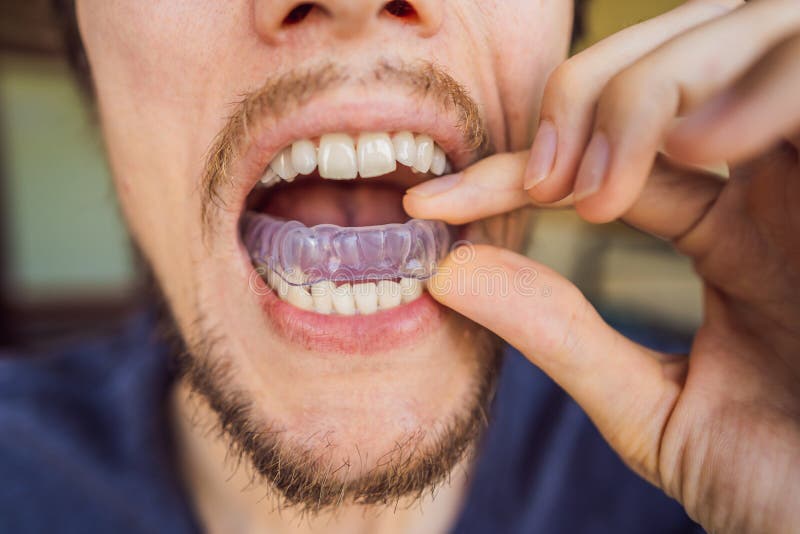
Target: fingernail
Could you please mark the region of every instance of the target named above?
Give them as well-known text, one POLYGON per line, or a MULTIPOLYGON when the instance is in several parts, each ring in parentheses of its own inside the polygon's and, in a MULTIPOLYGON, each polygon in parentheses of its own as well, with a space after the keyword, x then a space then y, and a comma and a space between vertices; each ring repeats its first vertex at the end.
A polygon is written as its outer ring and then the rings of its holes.
POLYGON ((446 192, 456 187, 461 182, 462 176, 460 173, 456 173, 439 178, 429 180, 407 190, 405 193, 422 197, 432 197, 446 192))
POLYGON ((528 190, 534 187, 546 179, 552 170, 555 160, 557 147, 558 137, 557 131, 553 123, 547 120, 542 120, 540 124, 532 146, 530 156, 525 173, 524 189, 528 190))
POLYGON ((602 186, 607 173, 610 160, 610 146, 607 138, 605 134, 598 131, 594 135, 587 148, 580 166, 576 180, 574 190, 574 200, 579 201, 588 197, 598 192, 602 186))

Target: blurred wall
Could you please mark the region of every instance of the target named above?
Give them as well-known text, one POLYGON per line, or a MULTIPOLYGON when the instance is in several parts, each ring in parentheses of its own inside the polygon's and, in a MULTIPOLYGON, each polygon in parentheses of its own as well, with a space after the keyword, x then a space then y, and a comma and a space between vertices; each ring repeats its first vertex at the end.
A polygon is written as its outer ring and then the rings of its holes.
POLYGON ((134 279, 130 247, 120 220, 96 125, 62 61, 45 57, 32 58, 21 54, 7 54, 0 68, 0 127, 3 133, 5 192, 3 206, 7 223, 7 290, 14 300, 35 301, 110 295, 127 291, 134 279))
POLYGON ((684 3, 684 0, 588 0, 588 17, 589 21, 586 34, 578 47, 582 48, 628 26, 641 22, 684 3))

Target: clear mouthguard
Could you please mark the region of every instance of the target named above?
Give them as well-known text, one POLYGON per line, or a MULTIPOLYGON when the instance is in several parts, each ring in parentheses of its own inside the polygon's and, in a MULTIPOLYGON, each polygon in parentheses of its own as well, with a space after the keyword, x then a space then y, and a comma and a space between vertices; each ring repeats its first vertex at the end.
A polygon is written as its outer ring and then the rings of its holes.
POLYGON ((268 267, 292 286, 308 286, 324 280, 334 281, 377 280, 408 278, 423 280, 435 275, 437 264, 448 252, 452 239, 449 228, 441 221, 413 219, 406 222, 364 227, 342 227, 330 224, 324 224, 308 227, 297 221, 288 221, 248 211, 243 218, 243 239, 255 265, 268 267))

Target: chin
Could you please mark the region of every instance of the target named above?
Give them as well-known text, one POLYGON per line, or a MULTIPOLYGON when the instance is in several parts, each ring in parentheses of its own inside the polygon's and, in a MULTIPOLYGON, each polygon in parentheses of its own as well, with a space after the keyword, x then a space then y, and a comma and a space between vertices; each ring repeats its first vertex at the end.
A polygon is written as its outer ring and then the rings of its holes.
POLYGON ((245 460, 283 506, 296 506, 313 514, 342 504, 393 505, 404 498, 413 500, 448 479, 455 467, 469 463, 484 427, 500 360, 499 345, 490 333, 436 303, 424 292, 411 302, 372 314, 340 317, 297 308, 272 291, 260 295, 221 286, 215 293, 229 297, 208 308, 207 317, 212 317, 213 309, 224 310, 217 322, 199 322, 190 351, 182 364, 185 380, 216 415, 231 453, 245 460))

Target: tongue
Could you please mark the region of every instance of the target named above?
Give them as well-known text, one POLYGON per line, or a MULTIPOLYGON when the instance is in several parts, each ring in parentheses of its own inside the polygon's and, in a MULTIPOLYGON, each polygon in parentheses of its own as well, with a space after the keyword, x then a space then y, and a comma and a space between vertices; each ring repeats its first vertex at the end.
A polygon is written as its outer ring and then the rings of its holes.
POLYGON ((314 181, 305 179, 283 187, 277 187, 269 191, 261 210, 268 214, 292 220, 297 220, 308 226, 326 223, 349 227, 366 226, 405 222, 409 218, 405 213, 402 206, 403 191, 391 185, 365 182, 361 180, 352 182, 314 181))

